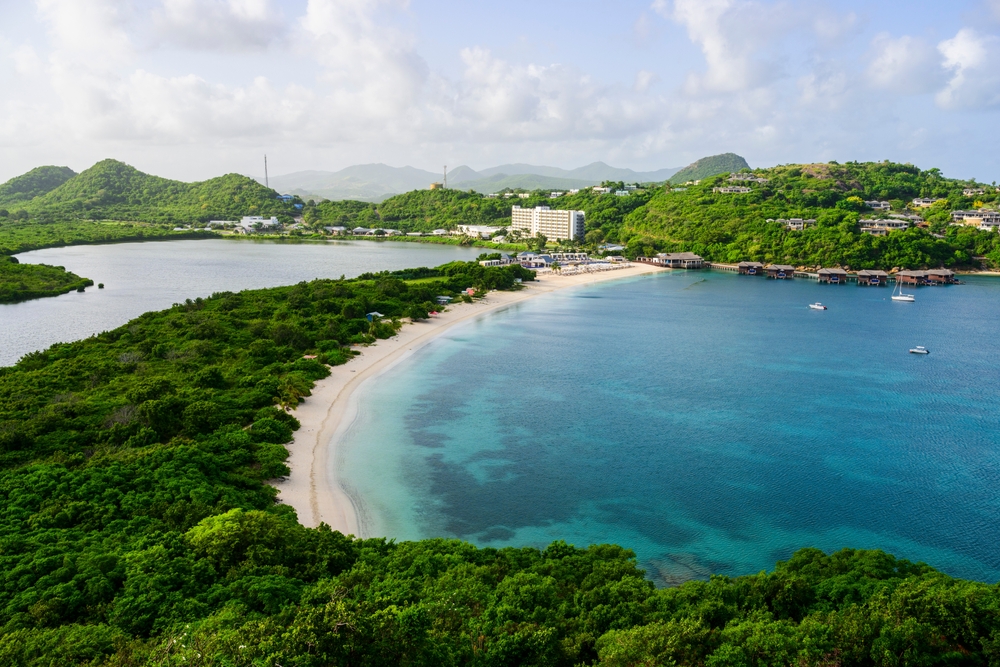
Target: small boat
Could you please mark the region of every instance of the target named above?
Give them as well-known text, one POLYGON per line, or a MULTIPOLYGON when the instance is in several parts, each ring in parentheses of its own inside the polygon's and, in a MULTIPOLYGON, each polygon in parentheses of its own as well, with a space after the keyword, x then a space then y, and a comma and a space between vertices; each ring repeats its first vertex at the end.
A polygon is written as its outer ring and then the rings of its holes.
POLYGON ((897 287, 899 287, 899 293, 896 295, 894 287, 894 292, 891 298, 893 301, 906 302, 915 302, 915 295, 902 293, 901 284, 897 279, 897 287))
POLYGON ((908 351, 913 354, 922 354, 924 355, 929 354, 929 350, 922 346, 916 346, 908 351))
POLYGON ((813 304, 809 304, 809 308, 817 310, 827 310, 827 306, 824 305, 818 302, 813 304))

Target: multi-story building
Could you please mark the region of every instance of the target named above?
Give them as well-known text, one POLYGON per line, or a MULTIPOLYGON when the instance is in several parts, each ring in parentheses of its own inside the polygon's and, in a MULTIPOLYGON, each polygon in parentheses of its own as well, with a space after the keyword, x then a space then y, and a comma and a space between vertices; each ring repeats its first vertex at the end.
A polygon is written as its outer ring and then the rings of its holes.
POLYGON ((716 193, 731 194, 746 194, 752 191, 749 187, 735 186, 728 186, 726 187, 714 187, 712 191, 716 193))
POLYGON ((978 209, 980 210, 962 211, 952 211, 952 218, 955 223, 976 227, 985 231, 991 231, 1000 229, 1000 212, 987 209, 978 209))
POLYGON ((585 215, 584 211, 564 210, 554 210, 547 206, 538 206, 532 209, 527 209, 514 205, 512 209, 511 229, 519 230, 530 236, 544 235, 547 239, 560 240, 582 240, 585 232, 585 215))
POLYGON ((865 201, 864 204, 869 208, 873 210, 880 211, 887 211, 891 210, 891 206, 890 202, 886 201, 865 201))

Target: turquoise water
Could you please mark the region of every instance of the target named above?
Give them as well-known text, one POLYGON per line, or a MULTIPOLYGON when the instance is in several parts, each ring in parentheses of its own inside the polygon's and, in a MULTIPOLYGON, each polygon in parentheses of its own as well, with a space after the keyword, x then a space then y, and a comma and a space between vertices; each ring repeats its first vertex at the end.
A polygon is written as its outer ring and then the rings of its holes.
POLYGON ((483 545, 544 545, 557 538, 582 545, 611 541, 634 549, 654 580, 667 584, 717 573, 736 575, 768 569, 800 547, 885 549, 901 557, 925 561, 953 575, 993 582, 1000 578, 1000 376, 996 338, 1000 316, 1000 281, 975 277, 962 286, 918 289, 916 304, 890 302, 890 289, 819 285, 810 281, 778 282, 706 271, 670 273, 579 288, 543 296, 453 329, 356 393, 359 412, 342 449, 339 474, 361 511, 365 534, 407 539, 451 535, 483 545), (912 345, 926 345, 933 353, 923 357, 906 352, 912 345), (816 300, 828 304, 827 312, 807 309, 816 300))

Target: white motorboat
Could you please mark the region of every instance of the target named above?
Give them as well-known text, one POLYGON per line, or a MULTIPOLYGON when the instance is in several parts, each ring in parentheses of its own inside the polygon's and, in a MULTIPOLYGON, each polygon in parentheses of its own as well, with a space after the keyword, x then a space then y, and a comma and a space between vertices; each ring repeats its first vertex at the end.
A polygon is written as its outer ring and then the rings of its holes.
POLYGON ((809 308, 819 310, 827 310, 827 306, 824 305, 818 302, 813 304, 809 304, 809 308))
POLYGON ((916 346, 908 351, 913 354, 922 354, 924 355, 929 354, 929 350, 922 346, 916 346))

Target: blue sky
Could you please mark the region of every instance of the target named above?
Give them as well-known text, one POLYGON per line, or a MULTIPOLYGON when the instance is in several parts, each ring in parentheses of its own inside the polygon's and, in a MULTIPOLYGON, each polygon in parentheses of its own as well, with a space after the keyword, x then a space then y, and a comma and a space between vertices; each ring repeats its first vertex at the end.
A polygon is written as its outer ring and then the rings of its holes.
POLYGON ((733 150, 758 167, 791 162, 889 159, 942 168, 947 175, 999 180, 997 121, 1000 116, 1000 0, 877 2, 854 1, 681 0, 472 3, 435 0, 28 0, 0 3, 0 181, 43 163, 66 164, 79 170, 104 157, 117 157, 153 173, 192 181, 231 171, 256 175, 266 151, 274 174, 376 162, 438 170, 442 164, 481 168, 512 161, 575 167, 597 160, 641 170, 683 165, 705 155, 733 150))

